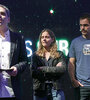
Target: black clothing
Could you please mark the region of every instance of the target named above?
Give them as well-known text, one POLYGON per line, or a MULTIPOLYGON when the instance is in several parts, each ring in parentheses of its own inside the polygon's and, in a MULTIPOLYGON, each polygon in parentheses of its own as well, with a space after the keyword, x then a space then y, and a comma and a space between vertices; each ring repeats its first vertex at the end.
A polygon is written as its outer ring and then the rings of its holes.
POLYGON ((22 100, 21 97, 22 99, 21 92, 22 94, 22 89, 21 85, 22 87, 21 83, 22 85, 21 80, 21 72, 23 72, 27 66, 27 56, 25 42, 23 35, 22 35, 19 33, 14 33, 10 31, 10 36, 11 44, 10 59, 10 67, 14 66, 17 67, 18 72, 16 76, 11 76, 11 82, 13 90, 17 99, 22 100))
POLYGON ((75 95, 75 100, 90 100, 90 87, 85 87, 87 86, 82 87, 80 86, 76 88, 74 88, 74 92, 75 94, 74 97, 75 95))
POLYGON ((52 87, 57 90, 60 89, 61 89, 60 78, 65 71, 66 69, 66 65, 65 58, 62 52, 61 51, 59 52, 60 56, 61 57, 55 58, 50 57, 48 60, 48 61, 43 57, 38 56, 36 53, 33 54, 32 59, 32 70, 33 84, 33 88, 37 96, 38 95, 40 94, 41 96, 41 93, 44 94, 46 93, 46 86, 48 83, 46 82, 49 82, 51 86, 52 83, 52 87), (62 66, 60 66, 56 67, 56 65, 60 62, 62 62, 62 66), (39 67, 42 67, 42 69, 39 69, 39 67))
POLYGON ((0 100, 20 100, 18 99, 17 99, 14 97, 10 98, 0 98, 0 100))

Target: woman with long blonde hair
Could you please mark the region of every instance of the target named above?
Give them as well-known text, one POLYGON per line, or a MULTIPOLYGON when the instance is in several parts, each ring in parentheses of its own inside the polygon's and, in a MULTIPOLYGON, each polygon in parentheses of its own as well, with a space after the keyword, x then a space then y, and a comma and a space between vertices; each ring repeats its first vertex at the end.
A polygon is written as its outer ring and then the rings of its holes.
POLYGON ((66 65, 65 58, 62 52, 61 51, 57 51, 57 47, 56 40, 54 33, 49 29, 45 29, 40 33, 39 40, 39 45, 37 51, 33 54, 32 59, 32 70, 33 84, 34 96, 34 100, 65 100, 64 93, 61 88, 60 79, 63 74, 64 73, 66 69, 66 65))

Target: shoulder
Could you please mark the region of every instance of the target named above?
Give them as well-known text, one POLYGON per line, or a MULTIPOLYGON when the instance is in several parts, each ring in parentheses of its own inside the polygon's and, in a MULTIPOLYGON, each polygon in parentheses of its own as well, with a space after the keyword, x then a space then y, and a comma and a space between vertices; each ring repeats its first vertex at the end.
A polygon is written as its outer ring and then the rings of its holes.
POLYGON ((63 54, 63 52, 59 50, 57 51, 59 54, 63 54))
POLYGON ((36 56, 36 52, 35 51, 32 55, 32 56, 36 56))
POLYGON ((74 47, 75 45, 75 48, 78 44, 79 46, 82 40, 82 36, 80 36, 76 38, 71 41, 70 46, 70 47, 74 47))
POLYGON ((33 56, 35 58, 36 56, 36 58, 39 57, 36 53, 36 51, 32 54, 32 58, 33 56))
POLYGON ((82 36, 80 36, 72 40, 72 43, 77 42, 82 39, 82 36))
POLYGON ((62 61, 62 60, 66 61, 65 58, 66 60, 64 53, 61 51, 56 51, 59 53, 59 57, 57 59, 58 61, 62 61))
POLYGON ((36 60, 41 61, 40 59, 43 58, 35 53, 37 52, 34 52, 32 55, 32 60, 38 61, 36 60))
POLYGON ((57 52, 59 53, 60 57, 65 55, 64 54, 62 51, 58 50, 57 52))
POLYGON ((19 38, 24 38, 23 34, 16 32, 14 32, 10 31, 10 36, 13 37, 11 36, 21 39, 19 38))

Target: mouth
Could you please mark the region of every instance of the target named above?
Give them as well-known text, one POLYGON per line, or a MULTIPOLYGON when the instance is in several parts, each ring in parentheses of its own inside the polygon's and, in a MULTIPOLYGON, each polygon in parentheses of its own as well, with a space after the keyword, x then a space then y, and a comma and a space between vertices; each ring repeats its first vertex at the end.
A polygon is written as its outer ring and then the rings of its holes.
POLYGON ((3 22, 2 19, 0 19, 0 26, 3 22))
POLYGON ((88 31, 83 30, 80 32, 86 33, 88 31))
POLYGON ((0 20, 0 24, 2 22, 1 18, 0 20))
POLYGON ((44 44, 46 44, 46 42, 41 43, 44 44))
POLYGON ((42 43, 46 43, 46 41, 42 41, 42 43))
POLYGON ((1 19, 0 22, 1 23, 2 23, 1 19))
POLYGON ((48 44, 46 42, 42 42, 43 46, 44 45, 48 44))

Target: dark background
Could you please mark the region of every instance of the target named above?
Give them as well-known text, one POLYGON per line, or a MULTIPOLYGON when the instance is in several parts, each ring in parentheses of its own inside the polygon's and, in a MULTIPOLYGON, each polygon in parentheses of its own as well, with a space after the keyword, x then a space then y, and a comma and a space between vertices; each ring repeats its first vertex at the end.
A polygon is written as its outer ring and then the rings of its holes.
MULTIPOLYGON (((82 13, 86 13, 86 12, 90 13, 90 0, 0 0, 0 4, 2 4, 6 6, 10 9, 11 15, 11 21, 9 25, 10 29, 14 30, 13 31, 22 33, 25 37, 25 39, 27 39, 31 40, 33 44, 32 47, 33 51, 37 50, 36 49, 36 45, 35 45, 37 41, 39 35, 42 29, 47 28, 51 29, 55 33, 56 37, 61 38, 66 38, 71 42, 73 38, 74 38, 80 35, 81 34, 79 31, 79 17, 82 13), (54 14, 52 14, 49 12, 51 8, 54 10, 54 14)), ((31 100, 32 98, 32 81, 29 69, 27 68, 23 74, 22 75, 22 83, 24 90, 23 98, 26 100, 31 100)), ((73 95, 73 89, 71 85, 69 77, 67 72, 66 72, 62 79, 63 84, 63 88, 65 92, 66 100, 74 100, 73 95)), ((68 55, 66 58, 68 64, 68 55)), ((30 63, 30 59, 29 57, 29 61, 30 63)))

